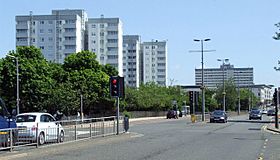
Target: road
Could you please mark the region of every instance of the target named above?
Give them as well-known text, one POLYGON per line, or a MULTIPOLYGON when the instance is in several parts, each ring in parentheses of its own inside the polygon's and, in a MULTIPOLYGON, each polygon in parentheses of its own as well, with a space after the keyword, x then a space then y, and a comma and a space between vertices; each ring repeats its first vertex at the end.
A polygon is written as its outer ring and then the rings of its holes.
MULTIPOLYGON (((207 160, 211 159, 224 160, 255 160, 263 157, 266 159, 279 159, 278 155, 273 152, 273 147, 280 146, 280 138, 274 134, 263 130, 265 123, 235 122, 228 122, 227 124, 219 123, 211 123, 199 122, 194 124, 185 118, 178 119, 180 120, 173 119, 169 120, 165 119, 137 122, 131 124, 130 133, 121 134, 120 136, 113 136, 102 138, 90 139, 71 143, 67 143, 60 145, 44 146, 37 149, 16 151, 6 154, 1 158, 22 160, 24 159, 33 160, 37 159, 52 160, 64 159, 71 160, 83 159, 98 160, 169 160, 173 159, 180 160, 184 160, 188 159, 195 160, 207 160)), ((248 119, 247 115, 236 117, 233 119, 248 119)), ((266 116, 263 119, 268 120, 266 116)))

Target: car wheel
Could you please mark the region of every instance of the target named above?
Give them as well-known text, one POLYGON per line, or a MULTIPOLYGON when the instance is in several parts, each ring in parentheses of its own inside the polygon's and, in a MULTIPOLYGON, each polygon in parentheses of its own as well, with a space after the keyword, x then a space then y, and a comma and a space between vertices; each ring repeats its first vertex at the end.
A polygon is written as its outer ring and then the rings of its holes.
POLYGON ((59 142, 64 142, 64 132, 62 131, 61 130, 59 138, 59 142))
POLYGON ((45 142, 45 137, 43 132, 42 131, 39 135, 38 140, 39 145, 43 145, 45 142))

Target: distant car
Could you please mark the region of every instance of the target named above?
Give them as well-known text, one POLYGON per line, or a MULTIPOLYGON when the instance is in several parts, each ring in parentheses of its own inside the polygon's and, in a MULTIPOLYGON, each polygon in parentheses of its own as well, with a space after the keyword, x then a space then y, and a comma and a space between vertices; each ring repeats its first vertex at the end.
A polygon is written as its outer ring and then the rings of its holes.
POLYGON ((64 130, 61 124, 57 123, 54 117, 51 115, 47 113, 24 113, 22 114, 18 114, 16 117, 16 122, 19 130, 18 135, 18 140, 26 142, 27 141, 36 142, 38 137, 38 141, 40 145, 44 144, 46 142, 52 141, 56 141, 63 142, 64 140, 64 130), (38 130, 37 128, 38 125, 38 130), (37 131, 37 136, 36 134, 37 131))
POLYGON ((170 118, 178 119, 178 116, 177 111, 173 110, 170 110, 168 111, 166 117, 167 115, 167 119, 172 119, 170 118))
POLYGON ((182 110, 181 112, 180 110, 179 117, 187 116, 185 115, 187 115, 187 111, 186 110, 182 110))
POLYGON ((227 123, 227 117, 228 119, 227 114, 227 113, 221 110, 216 110, 212 112, 210 116, 210 123, 216 122, 220 122, 227 123))
POLYGON ((275 110, 273 109, 271 109, 267 111, 267 116, 275 116, 275 110))
POLYGON ((253 119, 257 119, 262 120, 262 114, 261 110, 251 110, 249 114, 249 120, 253 119))
POLYGON ((262 114, 267 114, 268 111, 264 109, 262 110, 262 114))

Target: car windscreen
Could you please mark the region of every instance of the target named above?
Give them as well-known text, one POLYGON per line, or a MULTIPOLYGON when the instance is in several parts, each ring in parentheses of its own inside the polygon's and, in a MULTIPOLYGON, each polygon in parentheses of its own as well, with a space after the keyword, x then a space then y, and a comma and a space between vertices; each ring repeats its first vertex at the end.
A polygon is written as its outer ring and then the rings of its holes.
POLYGON ((223 115, 223 112, 219 111, 215 111, 214 110, 213 115, 223 115))
POLYGON ((16 117, 16 122, 35 122, 36 116, 34 115, 21 115, 16 117))
POLYGON ((254 114, 259 114, 260 112, 260 110, 252 110, 251 113, 254 114))

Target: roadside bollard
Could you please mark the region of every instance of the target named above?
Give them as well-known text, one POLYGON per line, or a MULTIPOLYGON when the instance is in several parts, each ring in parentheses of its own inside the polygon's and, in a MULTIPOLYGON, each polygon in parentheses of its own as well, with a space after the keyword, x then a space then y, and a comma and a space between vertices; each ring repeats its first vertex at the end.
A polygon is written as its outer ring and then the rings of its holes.
POLYGON ((129 118, 130 117, 126 116, 124 118, 124 128, 125 132, 127 132, 129 128, 129 118))
POLYGON ((196 117, 193 113, 191 116, 191 120, 193 124, 194 123, 196 122, 196 117))

